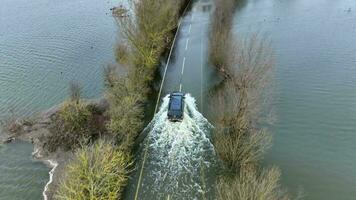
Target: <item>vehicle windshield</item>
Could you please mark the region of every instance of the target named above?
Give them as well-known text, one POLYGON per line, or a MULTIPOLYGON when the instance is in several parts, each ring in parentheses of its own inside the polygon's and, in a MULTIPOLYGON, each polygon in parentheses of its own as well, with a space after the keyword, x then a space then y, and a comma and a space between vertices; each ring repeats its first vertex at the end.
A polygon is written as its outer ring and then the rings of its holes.
POLYGON ((181 97, 179 96, 172 96, 171 98, 171 102, 170 109, 175 110, 181 110, 181 97))

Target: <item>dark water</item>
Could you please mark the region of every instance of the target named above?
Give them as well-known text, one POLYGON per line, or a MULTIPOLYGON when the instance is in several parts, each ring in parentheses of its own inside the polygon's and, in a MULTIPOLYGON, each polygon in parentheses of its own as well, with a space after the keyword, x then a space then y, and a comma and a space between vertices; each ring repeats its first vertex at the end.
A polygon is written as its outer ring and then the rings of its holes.
MULTIPOLYGON (((102 92, 102 70, 104 66, 114 61, 113 46, 116 40, 117 29, 109 9, 113 6, 118 4, 119 0, 62 0, 58 1, 42 0, 1 0, 0 5, 0 120, 12 113, 18 116, 28 116, 46 109, 64 100, 67 96, 67 88, 70 81, 75 80, 83 86, 84 97, 93 98, 101 96, 102 92)), ((20 143, 0 147, 0 200, 31 199, 37 200, 42 198, 42 190, 48 180, 48 168, 44 165, 31 159, 32 145, 20 143)))
POLYGON ((236 15, 235 20, 235 32, 243 33, 257 31, 264 33, 272 39, 277 61, 275 107, 278 120, 274 128, 274 145, 265 160, 269 164, 274 164, 281 167, 283 174, 283 182, 289 190, 295 192, 301 187, 303 188, 307 199, 319 200, 332 199, 356 199, 356 57, 356 1, 350 0, 337 1, 317 0, 279 1, 275 0, 251 1, 246 2, 236 15))
POLYGON ((110 8, 118 1, 84 0, 64 0, 60 1, 38 0, 2 0, 0 8, 0 108, 2 117, 10 109, 22 114, 31 114, 42 110, 62 101, 67 95, 68 82, 75 80, 82 84, 85 96, 89 98, 100 96, 102 90, 102 68, 113 61, 113 47, 116 37, 116 26, 110 14, 110 8))
POLYGON ((17 199, 33 199, 35 200, 42 199, 42 191, 44 186, 48 180, 48 169, 41 162, 33 160, 31 157, 32 148, 33 148, 31 144, 20 142, 16 142, 8 145, 0 145, 0 199, 8 200, 17 199))
MULTIPOLYGON (((307 199, 356 199, 356 193, 356 86, 356 2, 352 0, 333 1, 329 0, 292 0, 288 1, 266 0, 246 0, 235 16, 235 29, 237 33, 260 31, 272 39, 277 61, 276 74, 275 105, 277 120, 274 129, 274 146, 266 157, 266 164, 274 164, 281 167, 283 174, 282 181, 292 193, 303 187, 307 199)), ((47 108, 62 101, 67 95, 66 89, 69 81, 75 79, 83 85, 85 97, 100 97, 102 90, 102 66, 113 61, 112 49, 115 42, 116 28, 108 9, 118 1, 76 0, 50 1, 46 0, 1 0, 0 9, 0 117, 7 116, 9 109, 20 115, 29 115, 47 108)), ((48 168, 42 164, 32 161, 30 154, 33 146, 23 143, 18 143, 0 147, 0 199, 40 199, 42 189, 48 179, 48 168)), ((177 49, 185 54, 176 53, 172 65, 178 68, 168 68, 168 77, 171 81, 166 88, 179 89, 179 84, 174 83, 175 71, 180 75, 184 54, 186 58, 186 68, 183 76, 178 76, 184 91, 189 92, 196 98, 199 104, 205 100, 201 98, 202 88, 206 81, 199 72, 208 73, 208 67, 204 65, 206 58, 201 53, 206 47, 199 36, 208 22, 208 16, 201 15, 194 19, 192 14, 187 20, 178 41, 177 49), (190 36, 189 48, 185 50, 187 36, 190 36), (192 22, 193 26, 190 35, 188 22, 192 22), (199 68, 202 62, 205 68, 199 68)), ((193 7, 193 13, 198 12, 193 7)))

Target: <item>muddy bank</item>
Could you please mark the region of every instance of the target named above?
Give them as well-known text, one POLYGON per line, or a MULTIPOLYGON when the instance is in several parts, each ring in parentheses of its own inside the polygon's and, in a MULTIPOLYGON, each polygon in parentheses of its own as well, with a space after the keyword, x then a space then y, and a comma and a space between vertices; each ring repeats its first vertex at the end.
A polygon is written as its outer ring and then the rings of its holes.
MULTIPOLYGON (((50 131, 50 126, 54 118, 58 113, 62 105, 62 103, 51 108, 35 117, 30 120, 26 119, 18 119, 13 121, 7 125, 7 131, 3 131, 0 135, 0 143, 10 143, 16 140, 19 140, 31 143, 34 145, 32 155, 35 159, 39 160, 46 164, 51 170, 49 172, 49 180, 45 186, 43 192, 43 197, 45 200, 52 199, 55 190, 65 169, 66 164, 72 159, 74 151, 65 151, 60 148, 53 152, 49 151, 46 146, 46 138, 52 134, 50 131)), ((106 113, 105 112, 109 105, 105 99, 100 99, 98 100, 86 100, 86 103, 94 107, 102 113, 106 113)))

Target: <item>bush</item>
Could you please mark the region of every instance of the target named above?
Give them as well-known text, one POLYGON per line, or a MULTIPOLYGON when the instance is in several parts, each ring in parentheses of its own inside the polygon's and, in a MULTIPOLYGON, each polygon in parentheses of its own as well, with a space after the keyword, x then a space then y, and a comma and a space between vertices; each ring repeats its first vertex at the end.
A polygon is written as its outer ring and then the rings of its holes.
POLYGON ((76 102, 68 101, 64 103, 59 112, 59 117, 63 122, 64 129, 70 132, 74 132, 79 131, 79 132, 86 127, 86 126, 92 119, 92 115, 90 111, 88 106, 85 103, 81 102, 76 102))
POLYGON ((251 165, 256 165, 263 156, 265 152, 271 144, 271 135, 264 131, 260 131, 253 133, 229 133, 219 132, 215 137, 214 144, 218 154, 219 158, 223 160, 230 170, 237 172, 242 168, 251 165))
POLYGON ((209 50, 209 56, 210 62, 216 66, 218 70, 222 71, 225 66, 230 52, 226 50, 226 46, 227 48, 232 39, 232 31, 231 31, 234 13, 238 0, 215 0, 215 6, 216 6, 214 11, 210 29, 211 29, 209 37, 210 37, 209 50))
POLYGON ((232 53, 226 58, 224 70, 225 72, 225 78, 220 88, 213 94, 212 103, 217 106, 212 107, 217 131, 214 142, 218 154, 231 170, 239 170, 241 166, 248 164, 256 164, 270 145, 271 141, 271 135, 265 130, 259 129, 259 120, 268 112, 262 112, 268 105, 266 100, 268 95, 267 91, 268 81, 271 77, 270 75, 273 64, 269 48, 255 35, 245 40, 236 40, 228 45, 232 53))
POLYGON ((114 200, 121 199, 121 195, 123 188, 126 184, 128 177, 128 168, 132 165, 130 157, 127 153, 117 150, 110 144, 100 141, 91 146, 83 148, 76 152, 74 160, 68 164, 66 171, 66 175, 60 184, 57 192, 55 195, 55 199, 64 200, 114 200))
POLYGON ((83 144, 87 143, 98 137, 100 133, 100 129, 94 119, 94 117, 89 106, 81 100, 77 102, 72 101, 68 101, 64 102, 59 111, 57 115, 55 115, 49 128, 51 133, 46 139, 45 146, 51 153, 59 148, 63 148, 65 150, 71 150, 76 148, 83 144))
POLYGON ((261 171, 253 169, 245 169, 241 170, 239 174, 231 178, 229 177, 224 177, 219 179, 217 184, 216 191, 218 200, 276 200, 286 200, 290 198, 282 191, 280 187, 280 178, 281 174, 279 168, 274 167, 270 169, 265 169, 261 171))

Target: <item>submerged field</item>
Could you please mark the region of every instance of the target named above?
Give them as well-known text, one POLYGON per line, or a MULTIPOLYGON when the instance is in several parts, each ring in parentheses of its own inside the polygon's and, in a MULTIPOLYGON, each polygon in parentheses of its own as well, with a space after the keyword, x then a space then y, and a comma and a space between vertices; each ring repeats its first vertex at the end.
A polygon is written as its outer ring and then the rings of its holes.
MULTIPOLYGON (((271 38, 277 66, 274 72, 274 98, 275 124, 272 128, 274 135, 273 147, 264 159, 264 165, 278 165, 282 171, 282 182, 293 194, 301 189, 305 193, 306 199, 353 199, 356 194, 354 187, 356 178, 355 142, 356 98, 355 88, 356 84, 356 38, 354 34, 356 30, 356 4, 350 0, 326 4, 322 0, 312 1, 307 0, 284 2, 274 0, 258 1, 245 0, 238 8, 233 21, 234 32, 242 35, 253 32, 260 32, 271 38)), ((113 51, 117 29, 108 9, 118 2, 85 1, 33 2, 4 0, 3 4, 9 9, 0 13, 0 30, 0 111, 0 118, 12 113, 21 116, 27 116, 48 108, 62 101, 67 95, 68 82, 74 79, 83 85, 84 98, 100 97, 103 89, 103 66, 114 61, 113 51)), ((205 194, 206 187, 201 180, 187 178, 193 174, 205 173, 202 166, 212 164, 212 162, 200 163, 202 152, 206 151, 213 155, 210 142, 200 130, 210 126, 199 113, 209 117, 206 95, 209 87, 216 79, 207 61, 208 27, 211 6, 198 2, 184 18, 171 63, 167 73, 167 81, 163 89, 163 94, 179 89, 181 83, 183 91, 191 93, 197 103, 197 107, 191 102, 192 109, 187 118, 190 127, 196 127, 193 132, 183 122, 182 127, 173 127, 164 121, 164 101, 162 107, 163 111, 156 118, 153 131, 148 138, 151 139, 149 167, 153 170, 147 173, 145 181, 153 186, 146 184, 141 195, 151 194, 153 199, 156 193, 164 192, 176 197, 180 195, 178 191, 187 191, 194 196, 201 196, 205 194), (179 136, 170 134, 173 128, 178 130, 179 136), (180 176, 176 176, 179 169, 188 172, 180 176), (167 184, 170 188, 158 187, 167 184), (167 148, 174 151, 166 152, 167 148), (187 187, 181 187, 183 182, 187 187), (162 168, 170 170, 157 170, 162 168)), ((42 195, 42 189, 48 179, 48 167, 31 159, 32 145, 23 143, 16 143, 0 147, 0 197, 24 199, 39 199, 42 195)), ((138 178, 134 175, 130 182, 129 195, 134 194, 138 178)))

